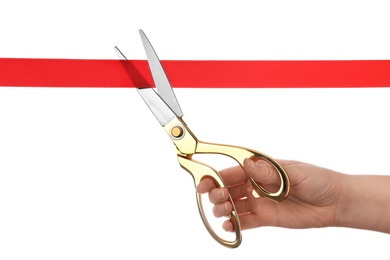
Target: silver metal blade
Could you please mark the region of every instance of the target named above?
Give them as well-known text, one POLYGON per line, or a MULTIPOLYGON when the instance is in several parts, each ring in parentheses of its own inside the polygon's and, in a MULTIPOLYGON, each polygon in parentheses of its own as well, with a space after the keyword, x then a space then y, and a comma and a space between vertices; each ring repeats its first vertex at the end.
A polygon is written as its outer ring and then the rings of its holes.
POLYGON ((183 114, 172 88, 158 57, 151 44, 142 30, 139 30, 140 34, 148 61, 149 66, 157 89, 158 94, 176 114, 178 117, 182 117, 183 114))
POLYGON ((127 60, 126 56, 121 52, 123 51, 119 51, 121 50, 116 46, 114 46, 114 49, 118 57, 124 60, 127 60))
POLYGON ((168 123, 173 120, 176 116, 175 114, 168 106, 160 97, 155 91, 154 88, 137 88, 138 92, 144 100, 152 112, 163 127, 168 123))
MULTIPOLYGON (((175 114, 156 92, 153 88, 137 88, 138 93, 139 93, 147 105, 160 123, 163 127, 177 116, 175 114)), ((117 46, 115 46, 115 50, 118 56, 125 60, 127 60, 127 59, 123 53, 121 52, 117 46)))

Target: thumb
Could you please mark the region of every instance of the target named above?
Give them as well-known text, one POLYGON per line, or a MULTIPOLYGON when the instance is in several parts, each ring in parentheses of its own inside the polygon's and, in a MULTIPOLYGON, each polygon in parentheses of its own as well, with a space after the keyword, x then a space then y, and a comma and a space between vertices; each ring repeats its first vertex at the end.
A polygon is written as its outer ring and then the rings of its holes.
POLYGON ((255 181, 264 185, 279 185, 280 183, 280 179, 277 170, 269 163, 267 161, 261 160, 254 161, 254 160, 248 158, 244 160, 244 169, 248 176, 255 180, 255 181))

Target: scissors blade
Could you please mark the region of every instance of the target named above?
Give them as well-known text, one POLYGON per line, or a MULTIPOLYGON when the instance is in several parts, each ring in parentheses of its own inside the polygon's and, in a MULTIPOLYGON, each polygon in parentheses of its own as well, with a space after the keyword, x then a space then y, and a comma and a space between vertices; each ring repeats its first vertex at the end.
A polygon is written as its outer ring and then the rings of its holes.
POLYGON ((142 30, 139 30, 141 38, 145 51, 148 61, 149 66, 157 89, 158 94, 166 103, 178 117, 182 117, 183 114, 172 88, 164 70, 158 57, 151 44, 146 36, 142 30))
MULTIPOLYGON (((168 106, 154 89, 155 88, 137 88, 138 93, 139 93, 147 105, 160 123, 163 127, 172 120, 176 117, 175 113, 171 110, 172 109, 168 106)), ((119 56, 125 60, 127 60, 126 56, 121 52, 117 46, 115 46, 115 50, 118 56, 119 56)))
POLYGON ((155 116, 158 121, 160 122, 161 126, 165 127, 169 122, 173 120, 176 116, 175 114, 156 92, 153 88, 137 88, 138 92, 141 96, 152 112, 155 116))

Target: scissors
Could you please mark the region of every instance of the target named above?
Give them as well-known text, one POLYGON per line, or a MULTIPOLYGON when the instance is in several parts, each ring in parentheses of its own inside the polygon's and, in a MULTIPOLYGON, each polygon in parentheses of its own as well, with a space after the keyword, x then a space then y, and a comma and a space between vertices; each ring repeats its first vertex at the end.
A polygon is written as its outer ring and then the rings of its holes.
MULTIPOLYGON (((280 178, 280 186, 279 190, 275 192, 271 192, 264 188, 261 183, 257 183, 254 179, 250 178, 249 179, 253 187, 252 195, 256 198, 263 197, 279 202, 286 198, 289 192, 290 184, 288 176, 284 168, 273 159, 265 154, 245 148, 236 146, 217 144, 203 142, 198 140, 183 119, 183 113, 178 102, 162 65, 157 55, 148 39, 142 30, 139 30, 141 38, 146 54, 150 70, 156 87, 137 88, 138 92, 173 142, 176 147, 178 161, 181 166, 192 175, 196 187, 205 177, 212 178, 219 187, 226 187, 223 180, 217 171, 211 167, 198 161, 193 160, 193 155, 198 154, 215 154, 224 155, 233 158, 242 167, 245 159, 250 158, 254 160, 262 159, 272 165, 276 170, 280 178)), ((232 198, 229 196, 233 209, 229 216, 235 227, 235 238, 230 241, 220 237, 214 230, 207 219, 202 202, 202 198, 200 194, 196 192, 196 197, 200 215, 206 228, 210 234, 216 241, 225 246, 231 248, 237 247, 241 244, 242 238, 239 217, 232 198)), ((116 48, 119 53, 126 59, 126 57, 116 48)))

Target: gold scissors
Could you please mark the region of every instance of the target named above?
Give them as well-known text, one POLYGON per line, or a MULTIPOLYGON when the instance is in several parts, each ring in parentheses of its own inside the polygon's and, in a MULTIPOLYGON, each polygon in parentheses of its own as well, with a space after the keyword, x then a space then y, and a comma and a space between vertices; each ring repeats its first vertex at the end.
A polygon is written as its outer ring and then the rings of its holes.
MULTIPOLYGON (((216 170, 207 165, 192 159, 193 154, 218 154, 230 157, 237 161, 243 168, 243 163, 246 158, 251 158, 255 160, 261 159, 272 165, 276 170, 280 178, 280 189, 276 192, 270 192, 250 177, 249 179, 253 187, 252 193, 254 197, 265 197, 280 202, 288 196, 290 185, 288 176, 283 167, 270 157, 262 153, 252 150, 236 146, 225 145, 202 142, 198 140, 188 126, 183 120, 183 113, 178 102, 160 61, 152 46, 144 33, 140 29, 140 34, 151 72, 156 88, 151 87, 145 88, 137 88, 139 93, 177 148, 177 157, 180 165, 193 176, 195 186, 197 186, 201 180, 207 177, 211 178, 221 187, 225 187, 224 181, 216 170)), ((232 199, 229 194, 233 209, 229 216, 235 226, 235 239, 231 241, 226 240, 220 237, 214 230, 207 219, 202 203, 202 198, 200 194, 196 193, 197 202, 200 214, 204 224, 209 233, 216 241, 225 246, 232 248, 238 247, 241 243, 242 239, 239 217, 232 199)), ((126 60, 126 57, 117 49, 117 50, 126 60)))

